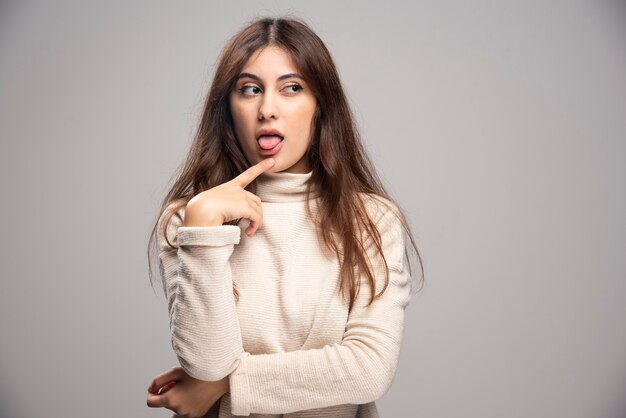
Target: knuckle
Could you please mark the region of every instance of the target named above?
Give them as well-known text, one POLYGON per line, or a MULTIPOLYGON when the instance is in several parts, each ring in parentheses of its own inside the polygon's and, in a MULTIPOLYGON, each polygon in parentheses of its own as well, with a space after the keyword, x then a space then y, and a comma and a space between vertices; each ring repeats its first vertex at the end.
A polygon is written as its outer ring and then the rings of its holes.
POLYGON ((179 414, 180 414, 181 409, 183 409, 179 402, 174 400, 170 400, 172 401, 166 401, 165 404, 167 408, 172 410, 179 414))

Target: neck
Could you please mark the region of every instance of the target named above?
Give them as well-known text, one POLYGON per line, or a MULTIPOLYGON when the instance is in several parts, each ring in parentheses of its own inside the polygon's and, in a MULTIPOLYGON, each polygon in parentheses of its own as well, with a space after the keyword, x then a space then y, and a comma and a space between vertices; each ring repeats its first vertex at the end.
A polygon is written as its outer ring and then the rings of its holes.
MULTIPOLYGON (((265 202, 289 202, 302 201, 306 200, 306 192, 307 186, 312 176, 312 170, 307 173, 269 172, 264 172, 256 178, 256 189, 255 194, 265 202)), ((314 186, 311 191, 311 200, 317 196, 314 186)))

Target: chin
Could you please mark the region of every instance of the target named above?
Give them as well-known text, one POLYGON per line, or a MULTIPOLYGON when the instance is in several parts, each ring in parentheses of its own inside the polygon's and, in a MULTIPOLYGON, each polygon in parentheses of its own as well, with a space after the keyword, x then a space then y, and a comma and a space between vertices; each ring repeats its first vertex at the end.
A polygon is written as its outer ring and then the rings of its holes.
MULTIPOLYGON (((273 158, 276 160, 275 161, 274 165, 270 168, 265 171, 268 172, 278 172, 283 170, 284 169, 280 161, 274 156, 272 157, 266 157, 269 158, 273 158)), ((267 158, 262 158, 259 162, 263 160, 267 158)))
POLYGON ((288 165, 286 165, 281 161, 275 157, 274 157, 276 161, 275 165, 266 171, 273 172, 283 172, 289 169, 291 167, 288 165))

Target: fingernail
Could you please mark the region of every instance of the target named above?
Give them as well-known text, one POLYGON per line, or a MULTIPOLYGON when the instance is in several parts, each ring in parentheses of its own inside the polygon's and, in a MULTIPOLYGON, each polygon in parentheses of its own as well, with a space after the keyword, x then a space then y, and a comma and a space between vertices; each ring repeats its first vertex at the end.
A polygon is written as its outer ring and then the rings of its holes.
POLYGON ((160 395, 165 393, 175 386, 176 382, 175 381, 171 381, 159 389, 158 394, 160 395))

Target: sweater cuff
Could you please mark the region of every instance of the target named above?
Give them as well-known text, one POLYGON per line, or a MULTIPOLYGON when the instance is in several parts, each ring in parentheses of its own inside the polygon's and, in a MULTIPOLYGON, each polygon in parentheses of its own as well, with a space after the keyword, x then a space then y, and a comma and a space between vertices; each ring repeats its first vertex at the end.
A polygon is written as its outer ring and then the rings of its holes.
POLYGON ((241 355, 239 365, 229 376, 231 407, 231 414, 238 416, 249 416, 251 412, 251 407, 250 386, 247 371, 247 358, 251 353, 245 352, 241 355))
POLYGON ((222 225, 220 226, 192 226, 188 227, 182 226, 178 228, 177 234, 177 238, 179 246, 221 246, 233 244, 238 244, 240 241, 241 231, 239 227, 235 225, 222 225))

